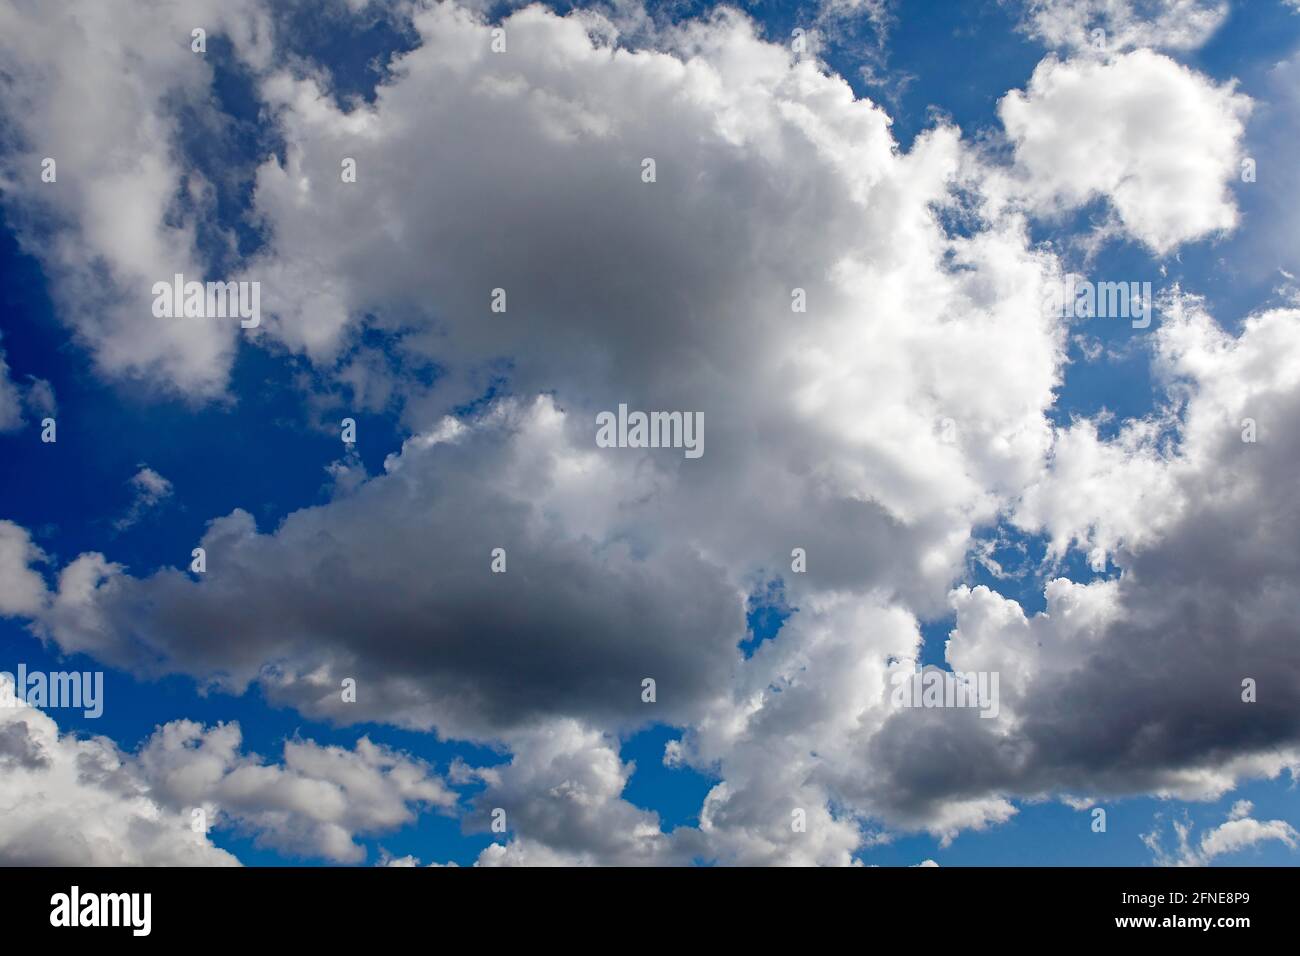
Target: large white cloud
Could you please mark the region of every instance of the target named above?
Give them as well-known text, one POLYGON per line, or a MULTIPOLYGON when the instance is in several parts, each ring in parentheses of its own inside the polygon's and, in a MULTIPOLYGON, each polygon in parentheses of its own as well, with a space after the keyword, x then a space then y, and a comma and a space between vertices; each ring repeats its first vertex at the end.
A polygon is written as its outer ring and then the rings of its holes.
MULTIPOLYGON (((464 435, 448 442, 414 438, 390 471, 349 497, 293 517, 275 535, 254 535, 244 515, 213 524, 208 575, 196 585, 164 573, 143 592, 91 556, 68 568, 53 619, 67 647, 125 654, 124 617, 101 616, 140 597, 156 607, 211 594, 211 639, 177 639, 170 610, 134 621, 132 637, 201 673, 214 667, 246 681, 269 659, 288 658, 279 689, 307 704, 304 676, 332 654, 320 631, 336 613, 241 644, 243 661, 228 660, 227 613, 254 607, 258 579, 276 604, 292 593, 273 569, 295 575, 315 603, 320 568, 332 567, 351 588, 330 589, 361 609, 375 606, 375 587, 390 591, 392 661, 378 659, 371 633, 363 666, 381 673, 455 619, 485 612, 478 589, 528 586, 485 577, 489 549, 518 542, 512 565, 574 599, 570 617, 601 622, 587 639, 593 659, 622 654, 604 603, 691 592, 692 615, 641 629, 649 656, 620 680, 656 665, 682 707, 697 703, 734 656, 744 595, 758 574, 786 569, 793 546, 807 548, 816 571, 791 587, 903 596, 916 609, 943 610, 943 595, 962 568, 971 528, 1037 472, 1050 435, 1043 415, 1059 377, 1064 330, 1038 307, 1053 260, 1026 247, 1023 224, 1014 215, 950 236, 935 206, 956 210, 974 162, 952 128, 938 127, 903 154, 889 137, 887 116, 844 84, 757 37, 749 20, 728 12, 659 35, 665 53, 615 47, 605 20, 527 9, 505 20, 508 53, 492 54, 487 26, 451 3, 418 14, 422 46, 401 59, 373 103, 346 114, 310 80, 269 75, 262 91, 278 109, 288 161, 270 160, 259 173, 255 202, 272 239, 246 272, 264 280, 265 333, 328 367, 371 317, 381 329, 405 333, 396 347, 445 370, 427 394, 405 381, 408 419, 422 437, 440 434, 442 412, 477 394, 508 357, 507 386, 523 397, 458 425, 464 435), (594 413, 618 406, 703 411, 707 425, 705 457, 594 448, 594 413), (432 604, 416 615, 408 575, 418 575, 432 604), (668 662, 679 640, 697 658, 690 668, 668 662), (358 159, 358 183, 340 182, 341 158, 358 159), (494 287, 508 290, 509 312, 488 311, 494 287), (641 182, 641 158, 657 158, 658 182, 641 182), (808 312, 791 311, 793 288, 807 290, 808 312), (230 587, 244 593, 237 603, 216 595, 230 587), (294 662, 292 646, 316 649, 294 662)), ((383 696, 390 716, 434 699, 439 713, 527 713, 527 707, 419 688, 383 696)), ((512 621, 494 626, 505 643, 540 616, 509 604, 512 621)), ((628 693, 613 682, 597 696, 628 693)), ((633 616, 653 623, 666 609, 633 616)))
MULTIPOLYGON (((719 767, 726 782, 710 799, 751 824, 732 854, 737 859, 790 859, 816 845, 811 836, 791 834, 785 820, 808 788, 814 805, 840 808, 840 818, 821 823, 823 841, 855 815, 896 828, 924 827, 942 838, 999 822, 1016 812, 1011 798, 1079 794, 1095 798, 1147 793, 1189 800, 1217 799, 1243 779, 1300 772, 1300 678, 1288 608, 1300 604, 1294 540, 1300 521, 1288 474, 1299 453, 1292 424, 1300 413, 1300 314, 1285 309, 1249 317, 1236 337, 1217 326, 1196 299, 1173 299, 1156 339, 1155 364, 1170 400, 1150 421, 1131 422, 1109 441, 1098 438, 1094 421, 1081 421, 1060 431, 1051 465, 1025 495, 1016 519, 1064 549, 1102 550, 1123 573, 1085 583, 1060 578, 1048 584, 1046 611, 1028 617, 1017 602, 983 587, 960 587, 950 596, 957 621, 945 657, 956 671, 1000 674, 1000 714, 986 721, 971 710, 892 709, 887 703, 890 673, 918 658, 919 635, 908 616, 866 611, 860 601, 805 601, 777 639, 760 647, 715 711, 689 729, 678 758, 702 768, 719 767), (1258 442, 1242 441, 1247 417, 1256 420, 1258 442), (1245 695, 1245 680, 1252 680, 1258 696, 1245 695)), ((846 848, 857 847, 859 836, 850 828, 846 848)))
POLYGON ((1069 211, 1102 196, 1109 201, 1123 230, 1158 253, 1167 253, 1182 243, 1234 228, 1239 218, 1229 186, 1240 170, 1244 124, 1251 102, 1230 83, 1220 85, 1161 54, 1140 50, 1109 58, 1045 59, 1036 69, 1025 91, 1010 91, 999 103, 999 113, 1013 146, 1023 194, 1036 211, 1048 213, 1069 211))

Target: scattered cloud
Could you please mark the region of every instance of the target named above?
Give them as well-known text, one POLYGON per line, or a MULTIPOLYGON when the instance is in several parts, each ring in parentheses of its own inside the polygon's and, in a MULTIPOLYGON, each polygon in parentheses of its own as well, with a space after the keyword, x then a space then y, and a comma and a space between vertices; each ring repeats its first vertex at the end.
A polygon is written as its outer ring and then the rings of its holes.
POLYGON ((1253 806, 1250 801, 1242 800, 1235 803, 1224 823, 1203 833, 1198 842, 1192 837, 1193 826, 1185 817, 1169 822, 1178 847, 1173 851, 1166 851, 1162 842, 1158 816, 1156 827, 1142 836, 1143 843, 1151 850, 1156 864, 1162 866, 1211 866, 1217 858, 1253 848, 1268 842, 1277 842, 1294 851, 1300 846, 1300 832, 1283 820, 1259 821, 1251 817, 1253 806))

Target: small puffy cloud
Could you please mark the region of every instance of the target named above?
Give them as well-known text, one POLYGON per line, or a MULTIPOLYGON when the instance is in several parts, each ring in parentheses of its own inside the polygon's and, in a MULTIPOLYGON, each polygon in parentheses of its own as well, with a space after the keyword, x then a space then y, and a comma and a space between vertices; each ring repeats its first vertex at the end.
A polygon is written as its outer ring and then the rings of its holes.
POLYGON ((361 738, 352 750, 295 739, 286 742, 281 763, 267 763, 256 755, 242 752, 239 726, 231 723, 208 727, 182 719, 159 727, 135 753, 124 752, 107 738, 61 734, 53 718, 14 699, 12 677, 0 677, 0 784, 0 862, 9 865, 233 865, 238 860, 214 845, 203 828, 193 829, 194 810, 201 810, 209 827, 229 827, 252 836, 257 843, 291 854, 360 863, 366 854, 357 837, 391 831, 412 822, 423 808, 449 809, 456 798, 424 763, 361 738))
POLYGON ((33 376, 29 378, 23 398, 24 404, 30 413, 37 417, 53 416, 57 414, 58 407, 53 388, 49 381, 33 376))
POLYGON ((1176 849, 1166 851, 1160 829, 1161 817, 1157 816, 1155 827, 1140 838, 1152 852, 1156 864, 1162 866, 1197 867, 1212 865, 1216 858, 1236 853, 1271 842, 1279 843, 1291 850, 1300 849, 1300 833, 1289 823, 1280 819, 1261 821, 1252 818, 1253 807, 1249 800, 1235 802, 1225 822, 1203 833, 1198 841, 1192 837, 1193 825, 1184 817, 1171 821, 1170 826, 1174 833, 1176 849))
POLYGON ((45 561, 45 555, 35 544, 27 530, 10 521, 0 519, 0 615, 34 617, 42 610, 48 596, 45 582, 33 566, 45 561))
POLYGON ((390 852, 385 849, 381 848, 379 858, 375 865, 378 867, 393 868, 413 868, 421 866, 418 858, 413 855, 407 855, 399 857, 393 856, 390 852))
POLYGON ((1232 853, 1270 841, 1276 841, 1293 850, 1300 846, 1300 835, 1294 827, 1282 820, 1260 821, 1246 817, 1229 820, 1203 836, 1200 843, 1200 856, 1208 862, 1219 856, 1232 853))
POLYGON ((1182 243, 1234 228, 1239 216, 1229 185, 1237 173, 1245 120, 1252 103, 1230 83, 1218 84, 1161 54, 1141 49, 1109 59, 1077 58, 1063 61, 1051 56, 1038 65, 1025 91, 1010 91, 999 103, 999 114, 1014 149, 1019 191, 1031 210, 1042 215, 1062 214, 1102 197, 1109 202, 1120 228, 1161 255, 1182 243))
POLYGON ((1057 432, 1052 471, 1026 489, 1015 512, 1015 522, 1025 530, 1048 532, 1048 556, 1059 561, 1072 546, 1089 555, 1100 568, 1122 543, 1135 547, 1154 539, 1180 515, 1184 503, 1177 492, 1175 469, 1170 467, 1170 451, 1163 422, 1136 420, 1126 422, 1112 440, 1101 438, 1097 421, 1082 418, 1057 432))
POLYGON ((10 372, 3 352, 0 352, 0 433, 15 431, 23 424, 22 405, 22 398, 18 388, 11 379, 10 372))
POLYGON ((1228 0, 1022 0, 1021 29, 1051 49, 1121 51, 1140 47, 1177 50, 1194 50, 1206 43, 1228 17, 1228 0))
POLYGON ((26 385, 14 380, 4 352, 0 349, 0 434, 17 431, 26 422, 25 412, 38 418, 55 415, 57 407, 52 386, 48 381, 29 375, 26 385))
POLYGON ((339 862, 361 862, 366 850, 355 842, 357 836, 391 831, 414 821, 420 808, 450 809, 457 798, 425 764, 362 737, 352 750, 294 738, 285 742, 282 763, 272 765, 240 752, 241 734, 237 723, 206 728, 192 721, 179 720, 159 728, 140 750, 137 761, 153 792, 171 805, 208 807, 217 826, 226 823, 253 834, 258 843, 293 855, 315 856, 339 862))
POLYGON ((635 766, 619 759, 617 740, 570 720, 560 719, 513 736, 508 743, 515 756, 508 764, 479 770, 465 769, 487 785, 477 798, 467 824, 476 830, 489 831, 493 809, 505 810, 510 839, 486 847, 477 861, 482 866, 531 865, 669 865, 690 862, 691 845, 662 832, 657 816, 620 798, 635 766))
POLYGON ((146 514, 172 495, 173 489, 171 482, 147 465, 141 464, 137 472, 128 483, 133 493, 133 500, 126 514, 115 522, 115 527, 119 530, 124 530, 135 524, 146 514))

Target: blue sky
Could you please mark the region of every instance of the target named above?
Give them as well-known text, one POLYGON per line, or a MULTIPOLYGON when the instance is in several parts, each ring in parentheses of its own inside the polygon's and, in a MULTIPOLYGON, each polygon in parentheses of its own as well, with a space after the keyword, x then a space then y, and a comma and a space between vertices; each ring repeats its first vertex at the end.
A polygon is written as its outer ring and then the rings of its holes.
MULTIPOLYGON (((454 374, 458 351, 427 352, 408 346, 422 334, 415 319, 369 321, 324 360, 296 346, 291 337, 238 340, 222 395, 159 386, 161 375, 114 373, 97 355, 57 290, 68 274, 52 258, 60 225, 43 223, 21 188, 0 192, 0 345, 13 383, 48 382, 57 401, 58 441, 43 445, 36 415, 0 437, 0 517, 24 529, 46 558, 38 570, 53 593, 57 571, 87 552, 100 552, 138 581, 170 567, 183 573, 213 519, 244 509, 266 536, 301 509, 326 507, 340 496, 328 469, 341 459, 336 422, 352 415, 363 438, 355 451, 372 480, 413 435, 437 421, 429 395, 454 374), (400 383, 390 400, 367 408, 341 374, 354 358, 373 363, 375 377, 400 383), (170 482, 170 493, 132 519, 134 475, 145 466, 170 482)), ((1276 66, 1300 52, 1300 14, 1271 1, 1235 10, 1200 48, 1168 51, 1213 86, 1233 81, 1258 104, 1245 130, 1246 147, 1260 149, 1261 183, 1231 189, 1244 225, 1159 255, 1123 229, 1090 259, 1066 250, 1061 260, 1094 275, 1142 278, 1199 294, 1222 327, 1237 335, 1247 314, 1289 304, 1279 268, 1300 266, 1292 249, 1262 258, 1255 221, 1276 219, 1292 153, 1272 152, 1289 134, 1276 66)), ((891 118, 896 151, 907 153, 939 122, 951 123, 971 150, 984 139, 1005 158, 997 103, 1010 90, 1023 89, 1048 51, 1015 3, 924 4, 902 1, 882 24, 859 14, 828 22, 822 69, 843 76, 857 97, 876 100, 891 118)), ((287 739, 352 749, 362 736, 415 759, 443 778, 456 764, 489 769, 510 764, 512 730, 464 737, 387 720, 338 721, 266 694, 259 682, 232 694, 180 663, 151 672, 68 650, 55 625, 19 615, 0 618, 0 668, 105 670, 105 713, 97 721, 68 710, 52 712, 62 733, 105 736, 132 754, 168 721, 239 722, 245 751, 278 764, 287 739)), ((1106 833, 1091 832, 1089 812, 1059 802, 1065 786, 1030 795, 1005 786, 1015 816, 951 834, 841 803, 831 787, 831 815, 858 821, 866 838, 847 855, 866 865, 1150 865, 1156 861, 1142 837, 1158 828, 1166 851, 1176 847, 1171 821, 1190 821, 1195 839, 1223 823, 1244 799, 1252 819, 1300 826, 1293 779, 1284 772, 1270 780, 1246 775, 1214 800, 1167 799, 1141 785, 1099 800, 1109 813, 1106 833)), ((208 47, 210 97, 198 112, 175 111, 175 163, 212 186, 200 202, 178 189, 173 209, 195 221, 195 257, 213 277, 234 274, 282 242, 254 187, 256 167, 271 158, 287 164, 291 139, 259 89, 268 68, 242 61, 226 37, 215 30, 208 47)), ((365 851, 362 860, 341 861, 232 817, 209 832, 211 843, 250 865, 379 862, 382 854, 470 866, 497 838, 470 811, 487 786, 481 778, 453 781, 456 803, 443 809, 415 804, 407 823, 356 827, 350 838, 365 851)), ((401 15, 349 14, 338 4, 330 17, 291 4, 271 9, 280 65, 326 72, 335 103, 364 110, 389 75, 385 62, 419 46, 419 35, 401 15)), ((1152 375, 1150 336, 1126 323, 1097 321, 1084 330, 1123 355, 1087 362, 1075 340, 1046 420, 1061 428, 1108 410, 1101 434, 1112 438, 1124 420, 1157 414, 1167 395, 1152 375)), ((609 719, 620 759, 636 764, 620 796, 634 807, 655 813, 664 832, 699 826, 704 798, 729 773, 701 750, 699 760, 665 767, 664 751, 700 713, 681 719, 609 719)), ((998 577, 977 562, 964 560, 949 584, 985 585, 1033 614, 1045 610, 1045 583, 1061 575, 1081 584, 1120 577, 1116 556, 1099 576, 1078 547, 1052 562, 1045 532, 1018 527, 1003 515, 977 524, 972 538, 1001 541, 991 555, 1020 574, 998 577)), ((781 567, 758 573, 736 657, 756 660, 823 596, 785 592, 781 567)), ((562 400, 583 402, 583 387, 545 371, 516 375, 507 349, 497 373, 449 394, 444 407, 470 415, 505 397, 552 391, 562 400)), ((1102 195, 1060 216, 1031 217, 1031 239, 1066 246, 1112 214, 1102 195)), ((764 2, 744 7, 765 37, 782 44, 793 28, 817 22, 817 5, 764 2)), ((920 598, 913 605, 923 638, 919 663, 946 667, 944 643, 958 619, 953 611, 920 598)), ((1296 849, 1284 839, 1263 839, 1212 858, 1212 865, 1296 865, 1296 849)), ((709 4, 650 4, 663 23, 709 16, 709 4)), ((29 134, 7 110, 0 119, 0 150, 27 155, 13 145, 29 134)), ((425 295, 430 313, 453 309, 433 283, 425 295)), ((692 854, 697 863, 728 861, 722 850, 692 854)), ((451 555, 430 544, 429 568, 451 555)), ((230 628, 223 639, 236 647, 244 635, 230 628)), ((483 14, 496 22, 510 10, 504 6, 483 14)), ((864 749, 862 773, 873 773, 864 749)))

